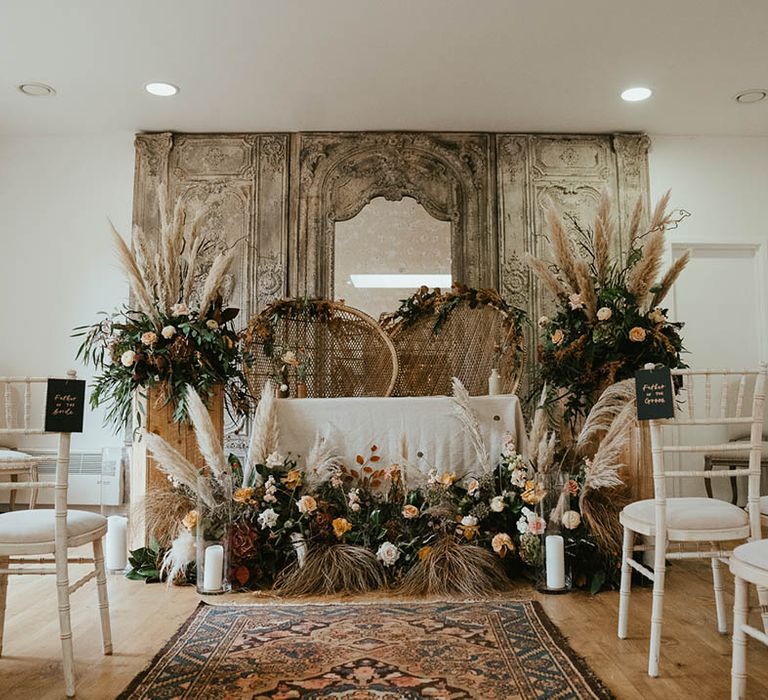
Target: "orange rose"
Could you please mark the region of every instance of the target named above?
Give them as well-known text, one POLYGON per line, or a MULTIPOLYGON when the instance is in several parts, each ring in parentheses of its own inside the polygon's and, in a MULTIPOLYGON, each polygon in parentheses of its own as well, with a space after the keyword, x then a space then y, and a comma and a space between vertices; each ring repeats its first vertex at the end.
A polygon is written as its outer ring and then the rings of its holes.
POLYGON ((335 518, 332 522, 334 533, 337 539, 341 539, 346 532, 350 531, 352 527, 351 523, 344 518, 335 518))
POLYGON ((640 327, 633 327, 629 332, 629 339, 634 342, 641 342, 645 341, 647 335, 646 330, 640 327))

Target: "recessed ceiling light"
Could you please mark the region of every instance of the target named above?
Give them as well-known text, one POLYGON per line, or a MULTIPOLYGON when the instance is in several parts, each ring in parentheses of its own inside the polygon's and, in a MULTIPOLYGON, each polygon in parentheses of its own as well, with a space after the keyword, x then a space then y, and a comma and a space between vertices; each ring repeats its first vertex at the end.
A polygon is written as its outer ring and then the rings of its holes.
POLYGON ((25 95, 36 97, 42 97, 53 96, 57 93, 54 88, 46 84, 35 82, 21 83, 16 87, 25 95))
POLYGON ((768 96, 768 90, 762 89, 748 89, 737 94, 734 99, 739 103, 744 104, 750 104, 762 101, 768 96))
POLYGON ((163 82, 151 82, 145 85, 145 90, 149 93, 156 96, 172 96, 178 93, 179 89, 178 87, 172 84, 163 82))
POLYGON ((652 94, 652 90, 645 87, 633 87, 624 90, 621 94, 621 98, 626 101, 633 102, 647 100, 652 94))

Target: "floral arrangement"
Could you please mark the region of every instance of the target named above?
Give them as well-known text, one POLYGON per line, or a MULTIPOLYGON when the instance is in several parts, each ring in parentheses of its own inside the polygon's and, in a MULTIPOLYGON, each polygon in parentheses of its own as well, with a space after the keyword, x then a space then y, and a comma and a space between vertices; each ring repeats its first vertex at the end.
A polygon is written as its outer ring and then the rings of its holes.
POLYGON ((603 193, 593 228, 584 228, 571 217, 567 218, 577 234, 571 239, 560 217, 551 207, 547 213, 552 263, 530 256, 527 260, 539 279, 555 298, 556 312, 552 318, 542 317, 538 323, 542 336, 539 352, 541 382, 559 391, 565 405, 565 417, 572 422, 584 418, 602 390, 613 383, 630 377, 647 363, 660 364, 674 368, 685 366, 681 358, 683 347, 680 331, 683 324, 670 321, 663 301, 689 260, 688 251, 677 260, 661 279, 657 279, 661 267, 666 231, 677 224, 687 213, 676 216, 668 211, 669 192, 656 204, 648 230, 642 230, 642 200, 638 199, 629 226, 629 247, 625 259, 613 258, 615 223, 608 196, 603 193))
MULTIPOLYGON (((546 429, 546 412, 538 410, 531 429, 531 459, 524 459, 509 434, 494 467, 458 477, 456 471, 431 469, 425 474, 405 458, 383 465, 378 445, 372 445, 348 465, 335 455, 329 440, 318 436, 302 466, 295 458, 277 453, 279 433, 274 412, 274 392, 266 388, 254 419, 253 437, 245 462, 232 457, 227 462, 220 447, 212 447, 204 416, 196 410, 191 415, 207 464, 210 483, 201 493, 216 492, 214 474, 226 471, 235 486, 231 491, 230 580, 242 588, 272 588, 284 595, 356 592, 389 586, 411 595, 440 592, 482 595, 505 586, 511 576, 532 571, 541 562, 542 540, 550 515, 540 511, 555 473, 556 436, 546 429)), ((201 516, 193 506, 199 499, 177 454, 157 436, 148 436, 148 446, 175 484, 174 491, 182 503, 174 541, 166 557, 166 570, 177 573, 192 565, 193 555, 176 543, 188 541, 201 516)), ((553 495, 559 506, 553 515, 567 532, 567 555, 575 558, 582 550, 596 553, 582 583, 604 582, 607 566, 595 547, 579 511, 580 476, 553 495)), ((468 402, 457 386, 454 405, 467 430, 476 430, 476 417, 466 413, 468 402)), ((490 457, 476 444, 481 465, 490 457)), ((205 509, 216 514, 216 506, 205 509)))
POLYGON ((522 328, 526 315, 524 311, 507 303, 495 289, 474 289, 459 283, 454 283, 450 291, 444 293, 438 288, 431 290, 424 285, 410 297, 401 301, 401 305, 394 313, 383 316, 381 322, 384 328, 389 331, 400 325, 407 327, 425 316, 435 316, 432 334, 438 334, 452 312, 463 303, 467 303, 471 309, 481 305, 492 306, 505 314, 510 331, 509 341, 521 351, 523 347, 523 337, 522 328))
MULTIPOLYGON (((200 213, 189 226, 181 204, 177 204, 171 218, 167 218, 165 198, 160 192, 161 230, 158 246, 154 246, 139 227, 134 230, 135 254, 112 226, 112 233, 120 261, 129 281, 134 307, 107 314, 97 324, 75 328, 75 336, 84 338, 76 356, 98 369, 90 397, 91 406, 107 405, 106 421, 118 429, 129 422, 135 391, 156 388, 162 403, 174 406, 173 420, 180 421, 187 417, 186 386, 190 386, 207 399, 217 386, 222 386, 229 397, 229 406, 239 412, 247 411, 248 402, 240 366, 241 354, 238 336, 231 324, 239 310, 224 307, 222 297, 227 271, 235 254, 233 248, 220 251, 207 269, 203 262, 205 255, 212 250, 212 242, 200 233, 200 213)), ((139 426, 142 416, 136 415, 139 426)))

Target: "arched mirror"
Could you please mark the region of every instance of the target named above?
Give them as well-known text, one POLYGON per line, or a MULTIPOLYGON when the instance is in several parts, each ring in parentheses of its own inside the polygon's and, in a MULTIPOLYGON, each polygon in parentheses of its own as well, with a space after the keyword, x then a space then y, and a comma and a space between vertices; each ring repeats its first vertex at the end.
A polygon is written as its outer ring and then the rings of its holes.
POLYGON ((435 219, 414 199, 406 197, 398 201, 388 201, 380 196, 374 199, 350 220, 335 222, 334 241, 334 296, 378 319, 381 313, 395 311, 402 300, 422 285, 448 289, 452 283, 451 234, 451 222, 435 219))

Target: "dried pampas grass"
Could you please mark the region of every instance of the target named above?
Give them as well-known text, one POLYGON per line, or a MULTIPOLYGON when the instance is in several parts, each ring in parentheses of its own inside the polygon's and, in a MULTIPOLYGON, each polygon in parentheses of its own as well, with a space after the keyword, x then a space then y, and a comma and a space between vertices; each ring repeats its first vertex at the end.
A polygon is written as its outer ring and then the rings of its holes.
POLYGON ((488 473, 492 468, 491 459, 481 432, 479 420, 472 406, 469 394, 465 387, 457 377, 452 378, 453 393, 452 400, 454 411, 462 424, 475 450, 481 469, 481 473, 488 473))
POLYGON ((158 543, 163 548, 167 548, 179 533, 182 527, 181 521, 190 511, 196 508, 196 503, 181 490, 168 488, 155 488, 147 491, 141 502, 133 507, 143 515, 146 530, 158 543))
POLYGON ((109 224, 119 261, 128 280, 130 288, 140 311, 157 323, 158 317, 155 307, 153 295, 150 291, 140 268, 133 254, 110 220, 109 224))
POLYGON ((611 385, 604 390, 590 411, 579 434, 576 444, 577 449, 583 454, 593 445, 597 444, 607 433, 615 419, 628 403, 635 401, 635 382, 634 377, 611 385))
POLYGON ((569 292, 565 285, 556 276, 545 261, 534 257, 530 254, 526 254, 525 261, 531 268, 536 275, 538 280, 548 288, 555 298, 562 296, 567 296, 569 292))
POLYGON ((673 264, 664 276, 658 286, 658 290, 655 293, 650 305, 652 308, 657 306, 664 300, 682 271, 687 265, 690 259, 691 253, 690 249, 684 252, 673 264))
POLYGON ((474 545, 460 545, 452 536, 446 536, 436 542, 428 554, 409 570, 397 591, 398 595, 411 596, 440 595, 473 598, 484 597, 508 588, 510 583, 498 558, 488 550, 474 545))
POLYGON ((274 384, 271 380, 267 380, 262 391, 260 400, 255 413, 243 477, 243 486, 249 486, 253 477, 255 465, 265 464, 268 456, 277 449, 279 440, 279 429, 277 421, 274 384))
POLYGON ((578 256, 559 215, 552 204, 546 211, 546 218, 550 231, 550 245, 553 258, 563 275, 572 292, 578 292, 578 281, 575 267, 578 256))
POLYGON ((224 451, 223 444, 214 428, 210 414, 202 400, 195 390, 191 385, 186 385, 186 401, 188 415, 193 425, 199 449, 213 476, 219 483, 223 483, 223 477, 232 474, 224 451))
POLYGON ((619 519, 620 511, 630 502, 629 489, 625 486, 602 489, 591 489, 583 491, 579 501, 581 513, 597 543, 600 550, 605 553, 616 557, 620 556, 622 550, 623 528, 619 519))
POLYGON ((386 587, 386 578, 383 566, 374 553, 363 547, 345 544, 337 544, 326 547, 314 547, 310 549, 302 566, 297 562, 283 570, 278 576, 273 589, 276 594, 282 596, 314 596, 338 594, 345 595, 359 594, 381 589, 386 587))
POLYGON ((627 281, 627 289, 637 300, 638 305, 642 307, 650 289, 654 284, 661 268, 665 242, 665 230, 663 228, 652 231, 642 248, 642 257, 630 270, 627 281))
POLYGON ((613 236, 614 223, 611 214, 611 203, 608 193, 605 189, 601 194, 594 226, 594 231, 595 267, 598 280, 600 283, 604 283, 608 274, 610 263, 610 252, 613 236))
POLYGON ((161 579, 165 574, 167 577, 167 586, 177 583, 182 584, 185 582, 185 573, 187 568, 196 558, 196 547, 195 538, 188 530, 184 529, 179 534, 173 541, 171 546, 165 554, 163 560, 160 570, 161 579))

